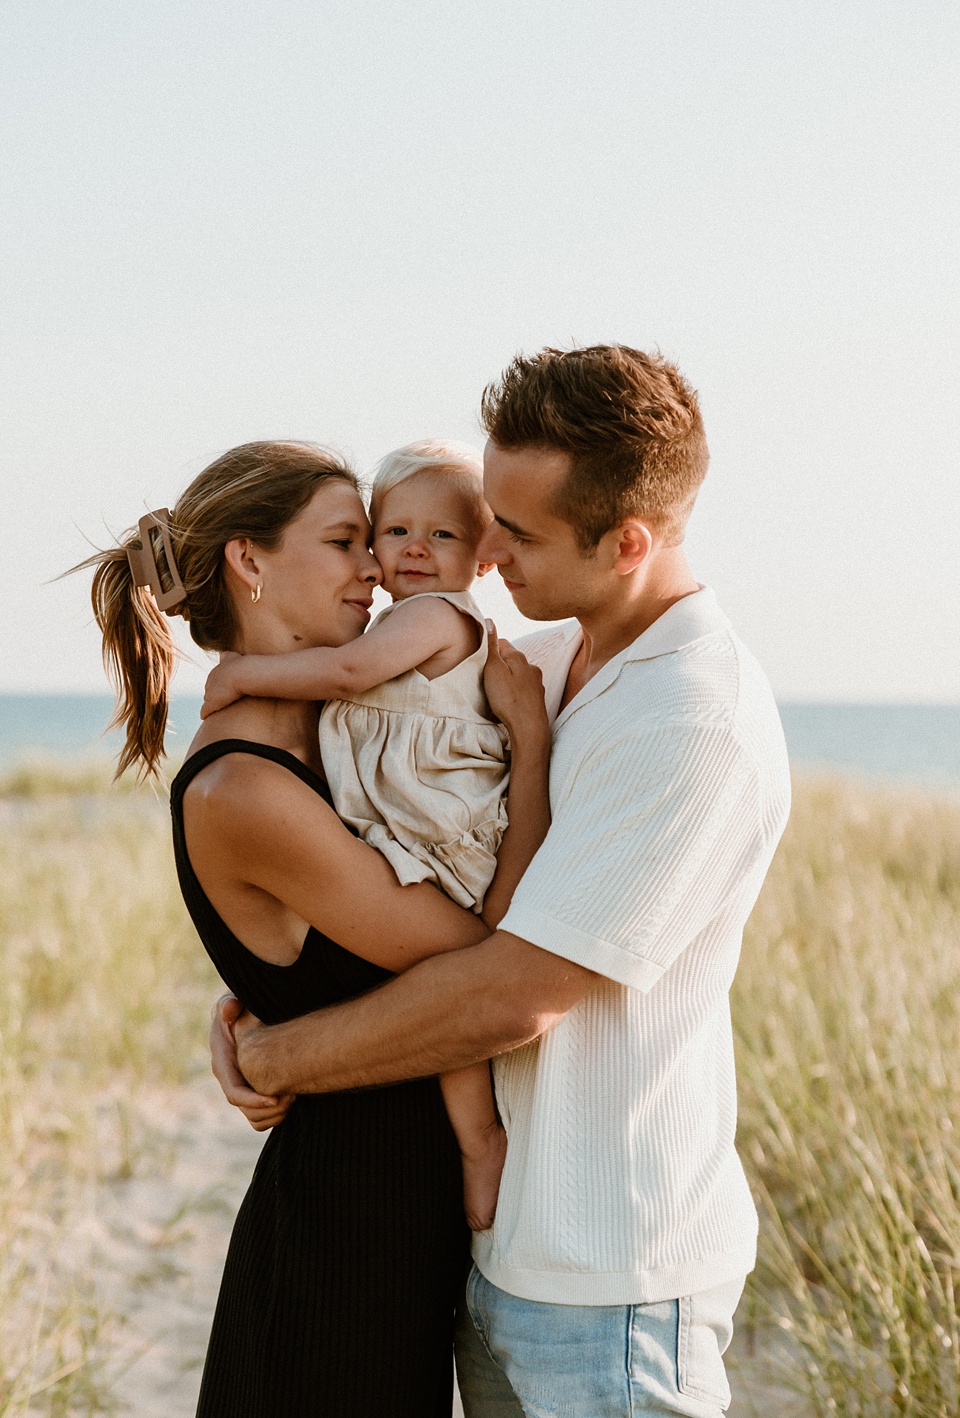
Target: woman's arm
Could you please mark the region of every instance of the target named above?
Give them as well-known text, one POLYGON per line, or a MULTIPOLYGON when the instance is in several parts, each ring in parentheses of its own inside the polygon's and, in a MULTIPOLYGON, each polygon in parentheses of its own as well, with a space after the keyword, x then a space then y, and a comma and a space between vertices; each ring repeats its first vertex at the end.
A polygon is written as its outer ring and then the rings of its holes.
POLYGON ((255 949, 265 936, 268 921, 276 921, 276 933, 288 939, 307 922, 354 954, 396 973, 434 954, 476 944, 489 933, 484 923, 429 883, 401 886, 386 858, 347 831, 332 809, 311 789, 281 765, 259 758, 228 756, 207 767, 188 787, 184 800, 185 833, 192 866, 210 900, 237 936, 255 949))
POLYGON ((463 617, 452 605, 436 598, 416 596, 402 603, 384 621, 359 638, 339 647, 318 647, 276 655, 226 655, 207 677, 201 717, 206 717, 244 696, 304 700, 323 700, 365 691, 424 663, 434 655, 460 642, 463 617))
POLYGON ((509 907, 514 890, 543 841, 550 826, 549 773, 551 731, 545 708, 541 674, 508 642, 500 642, 492 625, 488 633, 488 654, 484 683, 490 706, 508 729, 511 743, 511 767, 507 806, 509 822, 498 853, 496 872, 483 900, 482 919, 494 931, 509 907))

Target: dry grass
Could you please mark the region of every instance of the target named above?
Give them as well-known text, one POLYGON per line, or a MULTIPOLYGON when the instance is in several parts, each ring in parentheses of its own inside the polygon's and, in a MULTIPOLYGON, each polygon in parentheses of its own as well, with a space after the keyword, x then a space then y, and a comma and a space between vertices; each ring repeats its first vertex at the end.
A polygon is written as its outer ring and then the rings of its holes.
POLYGON ((960 804, 901 793, 870 792, 852 785, 812 783, 800 786, 789 831, 750 923, 734 1003, 739 1052, 741 1147, 763 1210, 761 1263, 751 1289, 755 1313, 772 1317, 792 1337, 799 1366, 793 1376, 816 1414, 857 1418, 952 1418, 960 1406, 960 1312, 955 1288, 960 1264, 960 876, 960 804))
POLYGON ((172 865, 166 804, 144 794, 66 796, 47 782, 48 791, 0 800, 0 1383, 0 1415, 102 1413, 110 1411, 99 1380, 105 1328, 111 1322, 97 1298, 87 1226, 99 1184, 134 1172, 151 1135, 137 1097, 142 1086, 181 1082, 202 1063, 202 1042, 215 980, 182 909, 172 865))
MULTIPOLYGON (((960 804, 830 782, 799 783, 791 826, 750 925, 734 1000, 741 1088, 740 1145, 763 1212, 761 1259, 744 1312, 757 1329, 760 1356, 771 1353, 765 1327, 788 1339, 785 1377, 804 1392, 811 1412, 843 1418, 951 1418, 958 1411, 960 1320, 954 1289, 960 1246, 960 896, 960 804)), ((180 1086, 204 1065, 203 1042, 215 980, 185 917, 173 876, 166 805, 148 792, 107 793, 105 770, 83 767, 75 773, 30 769, 0 787, 0 1415, 110 1413, 103 1377, 116 1326, 89 1271, 88 1221, 106 1181, 158 1165, 140 1098, 156 1085, 180 1086)))

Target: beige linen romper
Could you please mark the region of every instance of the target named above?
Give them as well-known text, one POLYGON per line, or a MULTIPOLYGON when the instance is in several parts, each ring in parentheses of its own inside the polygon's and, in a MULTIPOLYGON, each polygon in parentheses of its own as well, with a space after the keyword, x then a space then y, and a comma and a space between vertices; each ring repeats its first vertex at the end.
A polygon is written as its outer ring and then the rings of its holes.
MULTIPOLYGON (((338 814, 387 858, 402 884, 433 880, 456 902, 478 912, 495 870, 497 853, 507 821, 504 797, 508 779, 507 730, 492 721, 481 681, 488 650, 483 616, 469 593, 433 592, 476 621, 482 633, 479 648, 451 671, 429 680, 415 668, 352 698, 328 701, 320 717, 320 744, 324 770, 338 814)), ((378 625, 403 602, 387 607, 377 618, 378 625)))

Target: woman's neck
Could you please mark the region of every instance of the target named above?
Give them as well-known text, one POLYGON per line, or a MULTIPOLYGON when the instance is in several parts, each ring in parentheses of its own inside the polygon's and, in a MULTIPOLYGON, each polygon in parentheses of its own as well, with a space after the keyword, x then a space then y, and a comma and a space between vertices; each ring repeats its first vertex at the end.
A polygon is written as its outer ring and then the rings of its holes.
POLYGON ((190 746, 189 754, 213 742, 236 738, 266 744, 289 752, 316 771, 321 771, 318 732, 318 707, 311 702, 270 699, 243 698, 205 720, 190 746))

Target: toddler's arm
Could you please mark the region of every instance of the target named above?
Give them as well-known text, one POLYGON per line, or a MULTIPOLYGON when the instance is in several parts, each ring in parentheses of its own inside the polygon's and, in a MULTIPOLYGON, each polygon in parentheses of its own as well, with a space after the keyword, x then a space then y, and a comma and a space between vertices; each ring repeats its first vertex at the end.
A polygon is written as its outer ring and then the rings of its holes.
POLYGON ((433 597, 415 596, 404 602, 384 621, 359 638, 339 647, 318 647, 274 655, 227 654, 206 679, 202 719, 244 696, 305 700, 332 699, 367 690, 424 663, 433 656, 456 644, 462 633, 462 614, 448 603, 433 597))
POLYGON ((506 1135, 495 1108, 489 1062, 484 1062, 440 1076, 440 1083, 447 1111, 460 1148, 463 1171, 465 1213, 470 1229, 480 1231, 488 1229, 493 1223, 506 1151, 506 1135))

